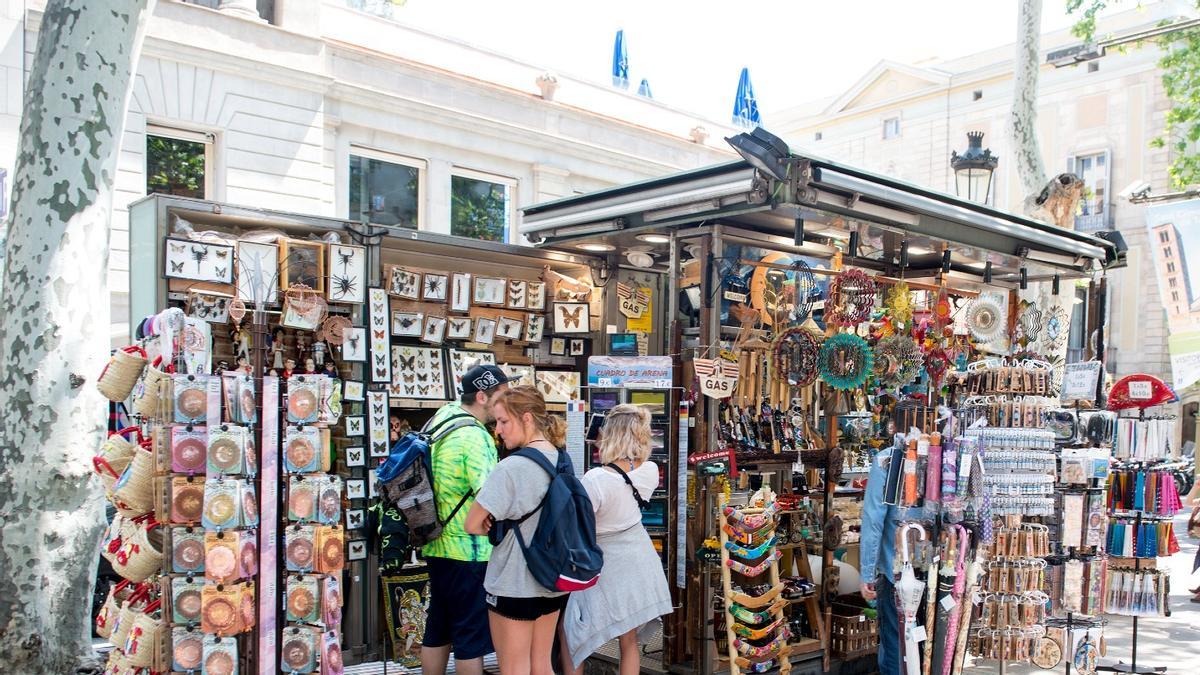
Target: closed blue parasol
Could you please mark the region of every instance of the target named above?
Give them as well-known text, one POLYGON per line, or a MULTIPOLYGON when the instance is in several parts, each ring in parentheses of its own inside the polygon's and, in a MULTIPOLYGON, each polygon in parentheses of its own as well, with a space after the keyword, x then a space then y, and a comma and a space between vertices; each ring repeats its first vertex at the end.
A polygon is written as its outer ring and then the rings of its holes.
POLYGON ((629 66, 628 55, 624 37, 623 30, 618 30, 616 34, 614 47, 612 68, 613 84, 616 87, 627 89, 629 85, 629 66))
POLYGON ((741 70, 733 111, 733 124, 745 128, 754 128, 761 125, 761 119, 747 67, 741 70))
POLYGON ((649 98, 653 98, 648 80, 644 77, 641 81, 637 94, 649 98))

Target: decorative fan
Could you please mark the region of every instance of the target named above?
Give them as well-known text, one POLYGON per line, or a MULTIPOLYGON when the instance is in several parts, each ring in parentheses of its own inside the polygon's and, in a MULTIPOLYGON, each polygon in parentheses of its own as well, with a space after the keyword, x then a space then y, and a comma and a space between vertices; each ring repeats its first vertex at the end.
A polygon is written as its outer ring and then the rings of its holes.
POLYGON ((321 327, 318 339, 324 339, 324 341, 332 345, 340 345, 344 343, 345 339, 345 331, 352 327, 352 323, 346 316, 331 316, 324 321, 321 327))
POLYGON ((1017 339, 1024 345, 1029 345, 1037 340, 1044 326, 1043 313, 1035 304, 1023 299, 1018 306, 1017 329, 1017 339))
POLYGON ((903 280, 893 286, 888 291, 885 305, 890 315, 895 322, 907 325, 911 321, 913 314, 913 305, 909 287, 903 280))
POLYGON ((857 325, 869 317, 874 303, 876 287, 872 278, 862 270, 848 269, 839 274, 830 285, 829 298, 826 311, 826 322, 833 325, 848 326, 857 325))
POLYGON ((818 363, 822 379, 835 389, 848 390, 860 387, 865 383, 874 366, 874 355, 868 344, 859 336, 848 333, 839 333, 825 340, 818 357, 818 363))
POLYGON ((919 377, 923 364, 923 355, 919 347, 913 339, 904 335, 894 335, 880 340, 876 347, 875 364, 876 375, 881 384, 892 387, 901 387, 910 383, 919 377))
POLYGON ((1063 306, 1057 305, 1049 311, 1045 318, 1045 332, 1042 336, 1042 343, 1045 350, 1052 353, 1060 350, 1068 339, 1070 323, 1068 314, 1063 306))
POLYGON ((818 357, 820 346, 812 332, 802 327, 795 327, 785 331, 775 340, 774 357, 778 377, 792 386, 808 386, 814 382, 818 374, 818 357))
POLYGON ((1177 402, 1179 398, 1171 387, 1158 378, 1147 374, 1133 374, 1122 378, 1113 385, 1109 394, 1107 405, 1108 410, 1118 410, 1134 408, 1146 408, 1167 403, 1177 402))
POLYGON ((1000 334, 1004 320, 1002 307, 992 296, 982 294, 973 300, 967 310, 966 319, 967 328, 978 342, 989 342, 1000 334))

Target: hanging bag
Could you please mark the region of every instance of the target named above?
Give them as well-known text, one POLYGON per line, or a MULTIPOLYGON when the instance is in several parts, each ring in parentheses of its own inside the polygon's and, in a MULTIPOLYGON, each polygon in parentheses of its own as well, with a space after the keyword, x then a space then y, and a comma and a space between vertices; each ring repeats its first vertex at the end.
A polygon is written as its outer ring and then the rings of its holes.
POLYGON ((160 648, 160 642, 165 636, 165 627, 161 615, 161 598, 147 605, 143 611, 134 618, 131 628, 124 645, 124 651, 129 665, 139 668, 154 666, 155 656, 160 648))
POLYGON ((165 400, 170 400, 169 393, 171 378, 174 368, 169 365, 162 369, 158 368, 162 363, 162 357, 158 356, 145 370, 141 381, 134 390, 131 410, 134 415, 144 418, 155 418, 163 415, 162 405, 165 400))
POLYGON ((113 569, 124 578, 137 582, 142 582, 161 569, 163 557, 163 537, 161 528, 156 521, 150 520, 149 522, 136 528, 123 542, 120 551, 114 556, 113 569))
POLYGON ((139 446, 135 452, 131 461, 114 485, 110 498, 117 510, 127 515, 140 515, 150 511, 154 504, 154 492, 155 462, 153 453, 146 446, 139 446))
POLYGON ((97 381, 97 389, 109 400, 115 402, 125 401, 129 396, 142 373, 147 363, 148 358, 145 350, 137 346, 129 346, 114 352, 109 362, 102 371, 97 381))
POLYGON ((106 492, 110 492, 135 455, 137 446, 124 436, 130 432, 135 432, 140 443, 143 439, 141 427, 131 426, 109 434, 99 447, 93 459, 93 465, 94 471, 104 483, 106 492))
POLYGON ((96 634, 106 639, 111 636, 122 605, 133 593, 140 589, 140 585, 134 585, 130 580, 123 580, 111 585, 106 599, 95 619, 96 634))
POLYGON ((114 646, 114 651, 119 652, 123 655, 124 646, 137 616, 149 601, 149 587, 140 585, 122 604, 109 639, 114 646))

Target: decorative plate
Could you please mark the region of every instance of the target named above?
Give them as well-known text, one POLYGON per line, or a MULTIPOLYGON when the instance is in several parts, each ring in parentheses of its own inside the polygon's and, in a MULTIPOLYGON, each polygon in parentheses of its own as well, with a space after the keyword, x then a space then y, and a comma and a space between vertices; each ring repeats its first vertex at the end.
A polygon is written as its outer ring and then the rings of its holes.
POLYGON ((183 670, 196 670, 200 668, 202 657, 202 634, 197 632, 193 635, 185 636, 175 641, 172 652, 176 669, 183 670))
POLYGON ((203 543, 197 539, 186 539, 175 542, 172 558, 178 571, 187 573, 200 571, 204 569, 205 556, 203 543))
POLYGON ((232 675, 235 671, 235 662, 233 656, 227 652, 221 651, 219 652, 211 652, 205 662, 205 668, 204 672, 214 675, 232 675))
POLYGON ((213 465, 223 472, 235 469, 241 462, 241 448, 232 440, 228 438, 222 438, 215 441, 209 449, 209 459, 213 465))
POLYGON ((311 569, 313 556, 313 542, 307 539, 296 539, 288 543, 286 553, 289 562, 295 567, 299 569, 311 569))
POLYGON ((827 323, 838 326, 854 326, 865 320, 870 316, 875 301, 876 285, 870 275, 858 269, 847 269, 835 277, 830 287, 825 317, 827 323))
POLYGON ((197 590, 186 590, 175 596, 173 600, 175 613, 186 620, 192 622, 200 618, 201 612, 201 593, 197 590))
POLYGON ((199 419, 205 416, 207 409, 207 396, 204 391, 197 389, 189 389, 180 393, 177 399, 176 405, 181 412, 189 419, 199 419))
POLYGON ((236 626, 238 615, 238 609, 227 599, 223 597, 210 600, 203 610, 203 617, 206 623, 217 633, 226 633, 236 626))
POLYGON ((874 367, 874 355, 868 344, 859 336, 848 333, 838 333, 828 338, 822 346, 818 359, 818 363, 822 379, 835 389, 848 390, 863 386, 874 367))
POLYGON ((317 397, 310 391, 306 389, 300 389, 300 390, 289 393, 288 402, 288 409, 294 419, 302 420, 307 419, 313 414, 317 407, 317 397))
POLYGON ((305 438, 296 438, 288 444, 286 451, 286 459, 291 466, 300 469, 307 467, 313 462, 316 452, 311 443, 305 438))
POLYGON ((1059 665, 1062 659, 1062 649, 1058 642, 1051 638, 1047 637, 1042 637, 1035 642, 1031 659, 1036 666, 1045 669, 1054 669, 1059 665))
POLYGON ((233 496, 228 494, 217 494, 212 497, 205 506, 205 513, 209 521, 219 527, 223 527, 230 523, 236 515, 236 506, 233 496))
POLYGON ((303 621, 313 612, 315 605, 315 598, 312 592, 308 588, 302 587, 295 587, 288 594, 287 606, 289 613, 293 619, 303 621))
POLYGON ((188 485, 174 491, 172 502, 172 521, 182 524, 201 521, 204 501, 204 489, 200 484, 195 485, 188 485))
POLYGON ((207 578, 222 580, 235 577, 237 572, 237 557, 233 550, 225 546, 217 546, 209 549, 206 558, 205 568, 207 578))
POLYGON ((989 296, 981 295, 971 302, 966 315, 966 323, 969 331, 979 342, 989 342, 1000 334, 1004 323, 1003 310, 998 302, 989 296))
POLYGON ((178 473, 203 473, 206 460, 206 450, 205 443, 198 438, 190 437, 181 440, 173 445, 173 463, 172 470, 178 473))

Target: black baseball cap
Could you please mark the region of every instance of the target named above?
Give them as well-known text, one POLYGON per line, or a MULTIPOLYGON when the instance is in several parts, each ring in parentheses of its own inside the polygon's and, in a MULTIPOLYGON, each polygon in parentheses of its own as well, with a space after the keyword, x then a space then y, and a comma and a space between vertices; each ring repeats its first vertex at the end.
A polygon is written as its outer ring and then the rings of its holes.
POLYGON ((502 369, 497 366, 488 364, 481 364, 473 367, 464 374, 462 380, 463 394, 472 396, 478 392, 486 392, 510 381, 502 369))

